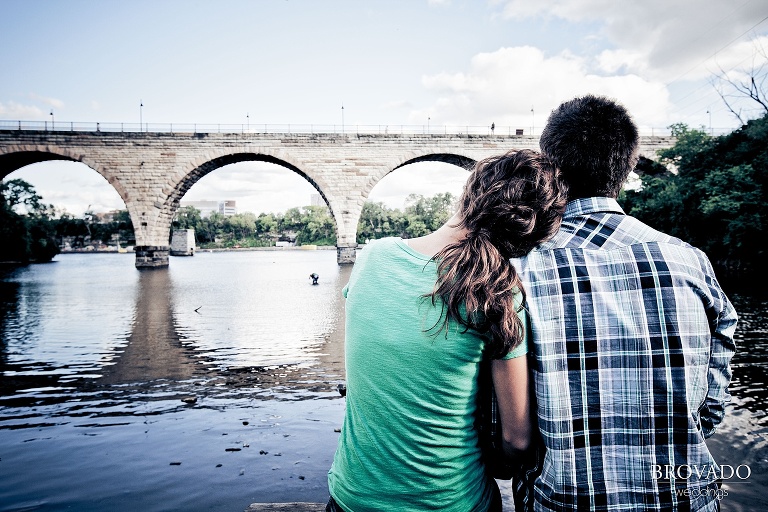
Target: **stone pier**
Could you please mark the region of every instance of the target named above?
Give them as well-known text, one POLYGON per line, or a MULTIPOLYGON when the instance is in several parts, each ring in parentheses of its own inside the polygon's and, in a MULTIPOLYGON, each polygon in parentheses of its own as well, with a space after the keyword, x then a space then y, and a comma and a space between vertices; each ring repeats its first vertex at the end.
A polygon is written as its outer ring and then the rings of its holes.
POLYGON ((169 246, 135 246, 134 250, 136 255, 135 266, 138 269, 150 269, 167 267, 169 263, 169 246))

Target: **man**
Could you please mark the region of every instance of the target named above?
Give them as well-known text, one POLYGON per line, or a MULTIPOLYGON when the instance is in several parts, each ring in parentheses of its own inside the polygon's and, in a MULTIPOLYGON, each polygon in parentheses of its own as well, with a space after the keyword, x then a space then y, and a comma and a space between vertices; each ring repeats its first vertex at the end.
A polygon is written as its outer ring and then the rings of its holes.
POLYGON ((707 256, 692 246, 651 228, 623 212, 615 199, 638 158, 638 131, 626 109, 605 97, 585 96, 563 103, 551 115, 539 141, 542 150, 562 172, 562 177, 569 187, 569 200, 559 234, 524 257, 513 261, 524 281, 532 333, 531 355, 539 426, 545 451, 541 472, 532 484, 536 510, 719 510, 719 469, 704 443, 723 418, 731 374, 730 360, 735 350, 733 336, 738 316, 717 282, 707 256))

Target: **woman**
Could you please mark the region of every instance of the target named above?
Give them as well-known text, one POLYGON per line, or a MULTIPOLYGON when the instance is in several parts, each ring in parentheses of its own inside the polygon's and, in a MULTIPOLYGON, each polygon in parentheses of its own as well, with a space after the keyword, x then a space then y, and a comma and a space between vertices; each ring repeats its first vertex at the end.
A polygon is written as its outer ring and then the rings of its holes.
POLYGON ((525 316, 521 307, 524 292, 508 258, 521 255, 556 233, 565 204, 565 191, 552 167, 541 155, 527 149, 480 161, 468 179, 455 216, 433 234, 414 239, 386 238, 372 242, 360 253, 344 292, 346 299, 346 337, 347 399, 345 420, 329 478, 331 498, 327 509, 354 512, 373 510, 408 510, 475 511, 502 510, 498 487, 484 470, 474 422, 480 364, 484 357, 493 357, 492 372, 499 403, 505 447, 510 453, 527 448, 531 433, 525 336, 525 316))

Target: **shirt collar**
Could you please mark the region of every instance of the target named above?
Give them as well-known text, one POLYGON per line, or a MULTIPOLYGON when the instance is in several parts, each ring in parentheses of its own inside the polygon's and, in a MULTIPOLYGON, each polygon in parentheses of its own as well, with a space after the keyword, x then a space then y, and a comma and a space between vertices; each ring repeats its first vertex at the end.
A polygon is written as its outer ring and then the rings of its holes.
POLYGON ((622 214, 626 214, 615 199, 607 197, 590 197, 576 199, 568 202, 566 206, 563 218, 576 217, 599 212, 608 212, 622 214))

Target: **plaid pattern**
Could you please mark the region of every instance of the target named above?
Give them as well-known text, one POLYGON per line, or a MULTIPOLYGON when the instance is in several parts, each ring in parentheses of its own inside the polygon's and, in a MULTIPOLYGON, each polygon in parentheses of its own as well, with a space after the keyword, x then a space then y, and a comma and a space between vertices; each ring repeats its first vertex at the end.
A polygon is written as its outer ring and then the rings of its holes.
POLYGON ((686 243, 663 234, 624 214, 617 202, 608 198, 589 198, 569 202, 559 234, 523 258, 512 260, 525 284, 532 331, 531 356, 538 407, 538 423, 546 453, 540 475, 533 482, 536 510, 719 510, 715 492, 719 485, 710 468, 717 467, 704 442, 723 418, 725 405, 729 400, 730 360, 735 350, 733 336, 738 316, 718 284, 706 255, 686 243), (674 473, 683 465, 703 469, 701 477, 677 478, 674 473))

